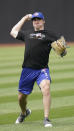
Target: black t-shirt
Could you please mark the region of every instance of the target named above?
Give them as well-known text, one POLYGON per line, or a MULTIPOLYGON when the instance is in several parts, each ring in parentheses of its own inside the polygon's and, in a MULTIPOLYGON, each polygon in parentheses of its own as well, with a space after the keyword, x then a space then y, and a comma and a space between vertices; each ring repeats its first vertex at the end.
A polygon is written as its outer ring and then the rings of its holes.
POLYGON ((19 31, 18 35, 16 39, 17 39, 21 40, 25 42, 25 46, 24 59, 22 67, 24 68, 25 67, 36 69, 38 69, 47 68, 48 66, 49 55, 51 50, 51 43, 59 38, 53 33, 46 30, 34 31, 35 30, 21 31, 23 30, 19 31))

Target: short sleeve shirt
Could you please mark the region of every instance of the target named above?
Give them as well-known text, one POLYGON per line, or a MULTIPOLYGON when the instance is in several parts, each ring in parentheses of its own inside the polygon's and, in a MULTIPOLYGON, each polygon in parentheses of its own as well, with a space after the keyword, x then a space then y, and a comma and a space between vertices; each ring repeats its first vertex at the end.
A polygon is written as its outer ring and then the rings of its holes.
POLYGON ((22 67, 24 68, 25 67, 36 69, 38 69, 47 68, 48 66, 49 55, 52 47, 51 48, 51 44, 52 42, 57 40, 58 38, 55 34, 50 31, 44 30, 37 31, 31 30, 24 31, 20 30, 18 33, 18 35, 16 39, 24 41, 25 45, 24 59, 22 67))

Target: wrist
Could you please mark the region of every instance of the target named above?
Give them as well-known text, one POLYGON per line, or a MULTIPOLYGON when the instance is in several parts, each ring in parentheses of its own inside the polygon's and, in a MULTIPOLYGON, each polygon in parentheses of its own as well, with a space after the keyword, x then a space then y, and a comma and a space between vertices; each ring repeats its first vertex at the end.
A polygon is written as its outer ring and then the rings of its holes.
POLYGON ((23 17, 24 22, 28 21, 28 20, 26 16, 23 17))

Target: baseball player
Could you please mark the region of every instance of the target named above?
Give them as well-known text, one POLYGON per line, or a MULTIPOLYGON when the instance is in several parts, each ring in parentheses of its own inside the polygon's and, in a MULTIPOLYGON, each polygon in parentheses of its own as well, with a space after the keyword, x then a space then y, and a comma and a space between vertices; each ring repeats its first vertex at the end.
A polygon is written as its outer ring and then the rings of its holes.
POLYGON ((44 115, 44 126, 47 127, 52 127, 52 124, 49 118, 50 108, 51 101, 50 94, 50 87, 51 79, 48 65, 49 55, 52 48, 61 56, 67 55, 66 54, 66 47, 60 45, 65 45, 65 42, 64 37, 60 37, 60 38, 55 35, 55 34, 50 31, 45 30, 44 24, 45 26, 45 20, 44 15, 40 12, 36 12, 33 14, 28 14, 23 17, 12 29, 10 33, 11 36, 19 40, 24 41, 25 45, 24 62, 23 60, 21 76, 19 82, 19 86, 18 90, 19 92, 18 96, 19 104, 21 109, 21 113, 17 119, 16 121, 16 125, 18 123, 22 123, 27 116, 31 114, 31 110, 27 108, 27 99, 28 95, 32 92, 33 88, 35 82, 37 82, 38 86, 39 86, 43 96, 44 115), (22 31, 22 27, 25 23, 26 22, 31 20, 33 24, 33 29, 29 29, 29 30, 22 31))

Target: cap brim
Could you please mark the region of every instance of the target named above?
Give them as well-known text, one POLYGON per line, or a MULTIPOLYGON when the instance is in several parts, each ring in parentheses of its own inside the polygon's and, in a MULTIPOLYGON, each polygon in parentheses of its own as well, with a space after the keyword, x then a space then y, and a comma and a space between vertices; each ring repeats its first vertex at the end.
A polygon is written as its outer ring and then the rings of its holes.
POLYGON ((35 18, 41 19, 43 18, 37 17, 33 17, 32 20, 36 19, 35 18))

